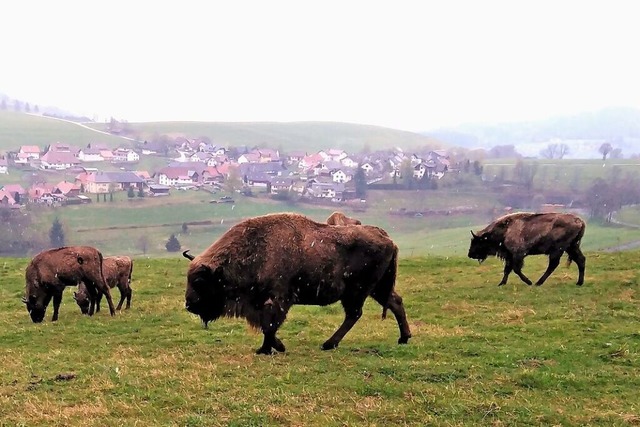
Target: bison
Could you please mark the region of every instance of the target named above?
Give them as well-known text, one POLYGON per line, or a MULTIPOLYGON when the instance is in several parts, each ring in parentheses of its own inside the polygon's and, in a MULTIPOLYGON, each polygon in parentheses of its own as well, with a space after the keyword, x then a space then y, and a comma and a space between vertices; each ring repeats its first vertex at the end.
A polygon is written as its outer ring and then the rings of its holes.
POLYGON ((115 311, 110 293, 102 272, 103 255, 97 249, 87 246, 72 246, 47 250, 39 253, 31 260, 26 269, 26 283, 25 296, 23 300, 33 322, 38 323, 43 321, 48 304, 53 299, 54 310, 52 321, 57 321, 63 291, 66 286, 75 286, 82 282, 86 284, 90 294, 95 296, 99 290, 106 295, 111 315, 115 315, 115 311))
MULTIPOLYGON (((133 262, 129 256, 112 256, 104 258, 102 268, 103 274, 107 284, 111 288, 118 287, 120 294, 120 300, 115 310, 120 310, 126 298, 126 309, 129 309, 132 296, 132 290, 130 286, 131 278, 133 267, 133 262)), ((96 302, 92 300, 85 284, 80 283, 77 291, 73 295, 76 302, 83 314, 88 314, 95 305, 95 312, 100 312, 100 304, 102 297, 102 292, 98 291, 96 302)))
POLYGON ((326 223, 330 225, 346 226, 349 225, 362 225, 360 220, 348 217, 341 212, 334 212, 327 218, 326 223))
POLYGON ((468 257, 483 262, 489 255, 495 255, 505 261, 504 275, 498 287, 507 283, 508 276, 512 270, 528 285, 533 284, 522 272, 525 256, 530 255, 548 254, 549 262, 546 270, 535 284, 541 286, 557 267, 564 252, 568 253, 568 263, 575 261, 578 267, 579 275, 576 285, 583 285, 586 259, 580 249, 580 244, 586 228, 585 222, 576 215, 564 213, 515 213, 500 217, 476 234, 471 230, 472 237, 468 257))
POLYGON ((382 229, 371 226, 337 227, 319 223, 299 214, 281 213, 251 218, 236 224, 200 255, 195 257, 186 251, 182 254, 191 261, 188 269, 185 304, 188 311, 199 316, 205 325, 223 316, 245 318, 252 327, 263 330, 264 338, 262 346, 257 350, 257 354, 271 354, 272 349, 284 353, 285 347, 276 334, 292 305, 300 304, 325 306, 340 301, 344 309, 345 319, 340 327, 321 347, 326 350, 335 348, 361 316, 364 302, 369 295, 383 306, 383 319, 388 308, 394 313, 400 330, 399 344, 406 344, 411 336, 401 297, 394 292, 397 267, 398 248, 382 229))

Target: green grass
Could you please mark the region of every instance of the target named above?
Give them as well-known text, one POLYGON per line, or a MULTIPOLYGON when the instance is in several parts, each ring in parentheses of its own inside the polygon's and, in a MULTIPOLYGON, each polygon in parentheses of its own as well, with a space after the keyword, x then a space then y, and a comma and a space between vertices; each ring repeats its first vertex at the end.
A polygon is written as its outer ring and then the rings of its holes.
MULTIPOLYGON (((170 197, 162 198, 128 199, 125 193, 116 193, 114 202, 98 202, 55 209, 42 209, 39 213, 40 221, 34 226, 45 237, 56 217, 63 223, 67 244, 87 244, 97 247, 107 254, 143 255, 137 243, 143 234, 150 242, 146 255, 156 257, 170 256, 164 246, 171 234, 176 234, 183 248, 198 252, 207 247, 233 224, 245 218, 270 213, 288 211, 301 213, 323 223, 333 210, 342 210, 349 215, 361 219, 363 223, 376 225, 386 229, 400 247, 400 257, 431 256, 466 256, 471 230, 480 230, 494 218, 493 201, 485 195, 462 195, 455 192, 436 191, 408 192, 370 191, 366 211, 353 211, 351 206, 322 206, 299 203, 294 205, 273 201, 262 194, 257 197, 246 197, 235 194, 235 204, 213 204, 208 202, 226 193, 210 194, 204 191, 173 191, 170 197), (440 209, 444 206, 469 206, 478 209, 473 214, 427 215, 422 217, 391 215, 390 210, 397 211, 401 206, 411 210, 440 209), (186 234, 181 232, 183 222, 191 223, 186 234)), ((584 250, 598 251, 640 240, 640 229, 604 225, 596 222, 589 222, 583 245, 584 250)))
MULTIPOLYGON (((228 122, 154 122, 152 123, 129 123, 129 127, 136 133, 141 140, 150 140, 156 135, 183 136, 190 138, 209 137, 215 145, 230 146, 266 147, 288 151, 295 150, 303 150, 310 153, 333 148, 340 148, 352 153, 358 153, 364 149, 373 150, 400 147, 406 150, 424 147, 438 148, 445 144, 420 134, 376 126, 334 122, 242 122, 238 123, 228 122)), ((95 129, 105 129, 105 124, 91 124, 95 129)))
MULTIPOLYGON (((640 382, 639 273, 635 267, 639 252, 606 254, 591 252, 587 254, 586 284, 576 288, 576 267, 560 267, 541 288, 525 286, 514 275, 507 286, 497 289, 502 264, 492 258, 481 266, 465 257, 431 257, 403 259, 399 267, 397 290, 403 296, 414 337, 406 347, 395 344, 399 333, 393 320, 380 321, 380 306, 368 301, 362 318, 335 351, 323 352, 318 348, 343 320, 341 306, 293 308, 280 333, 288 353, 272 356, 253 355, 262 338, 240 320, 222 319, 204 330, 197 319, 183 310, 186 259, 135 259, 132 308, 111 318, 104 311, 91 318, 81 315, 67 290, 58 322, 50 323, 50 309, 44 324, 32 325, 21 301, 27 259, 0 259, 0 425, 78 426, 91 424, 120 426, 303 425, 417 425, 636 425, 640 420, 637 393, 640 382)), ((536 278, 544 269, 545 257, 529 257, 524 271, 536 278)))
MULTIPOLYGON (((608 159, 604 161, 596 159, 571 159, 567 160, 527 159, 526 163, 534 163, 538 165, 534 178, 533 187, 538 190, 566 190, 573 189, 581 192, 586 190, 597 177, 609 180, 614 177, 621 178, 628 174, 635 176, 640 176, 640 162, 636 159, 608 159)), ((514 175, 514 166, 516 161, 512 159, 488 159, 483 162, 483 173, 489 176, 503 176, 507 180, 518 180, 514 175)))
POLYGON ((81 127, 76 124, 50 118, 3 110, 0 110, 0 151, 17 151, 23 145, 36 145, 43 149, 47 145, 58 142, 62 142, 81 147, 85 147, 90 143, 102 143, 114 148, 120 146, 131 146, 131 142, 115 136, 102 134, 81 127))

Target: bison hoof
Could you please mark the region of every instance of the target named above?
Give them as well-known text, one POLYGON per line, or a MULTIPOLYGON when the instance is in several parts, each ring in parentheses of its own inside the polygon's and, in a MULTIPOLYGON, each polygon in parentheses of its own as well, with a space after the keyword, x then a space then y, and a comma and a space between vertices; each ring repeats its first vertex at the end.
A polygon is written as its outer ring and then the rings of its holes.
POLYGON ((575 284, 578 286, 582 286, 583 284, 583 282, 579 282, 575 284))
POLYGON ((506 283, 507 282, 504 283, 502 282, 500 283, 496 286, 500 287, 505 285, 506 283))
POLYGON ((277 338, 273 347, 276 351, 281 352, 281 353, 286 351, 284 344, 278 339, 277 338))
POLYGON ((260 348, 256 350, 256 354, 260 355, 261 354, 268 355, 272 355, 273 354, 270 348, 260 347, 262 348, 260 348))
POLYGON ((338 344, 331 341, 327 341, 321 346, 322 350, 328 350, 335 349, 338 345, 338 344))
POLYGON ((398 341, 398 344, 407 344, 409 339, 411 338, 411 335, 407 335, 409 336, 401 336, 398 341))

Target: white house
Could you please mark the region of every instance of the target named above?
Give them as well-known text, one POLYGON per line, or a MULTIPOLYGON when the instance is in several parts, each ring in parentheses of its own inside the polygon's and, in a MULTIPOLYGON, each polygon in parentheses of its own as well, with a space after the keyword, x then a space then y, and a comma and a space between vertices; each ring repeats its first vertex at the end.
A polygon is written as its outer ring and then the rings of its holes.
POLYGON ((101 150, 96 148, 85 148, 80 150, 78 158, 84 162, 90 162, 103 161, 105 160, 101 153, 101 150))
POLYGON ((331 170, 332 181, 338 183, 345 183, 351 180, 352 177, 346 173, 341 169, 337 169, 332 171, 331 170))
POLYGON ((139 162, 140 158, 139 154, 134 151, 130 149, 123 148, 119 148, 113 151, 113 157, 112 162, 116 163, 127 162, 139 162))

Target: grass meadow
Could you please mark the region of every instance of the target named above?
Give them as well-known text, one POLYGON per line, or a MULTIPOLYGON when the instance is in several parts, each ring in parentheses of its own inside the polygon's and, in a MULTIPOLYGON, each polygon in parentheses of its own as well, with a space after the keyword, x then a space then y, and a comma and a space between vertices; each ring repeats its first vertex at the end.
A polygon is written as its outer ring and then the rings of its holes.
MULTIPOLYGON (((638 252, 587 252, 586 285, 576 288, 577 268, 561 266, 542 287, 527 287, 513 275, 506 287, 495 287, 501 276, 501 263, 493 258, 480 265, 468 258, 432 256, 401 259, 396 290, 403 296, 413 335, 408 345, 397 346, 398 330, 392 317, 382 322, 380 305, 368 300, 363 316, 335 351, 320 351, 320 345, 338 327, 343 317, 339 304, 326 307, 294 306, 279 333, 288 352, 271 356, 254 355, 262 337, 239 319, 222 319, 204 329, 197 318, 184 310, 184 289, 187 261, 177 256, 161 259, 136 258, 134 267, 132 308, 111 318, 106 309, 92 317, 83 316, 66 290, 58 322, 50 322, 51 307, 43 324, 32 324, 21 301, 27 259, 0 259, 0 425, 15 426, 214 426, 272 426, 505 425, 637 425, 640 421, 637 393, 640 383, 640 306, 638 252)), ((528 257, 524 272, 536 278, 545 269, 545 257, 528 257)))

